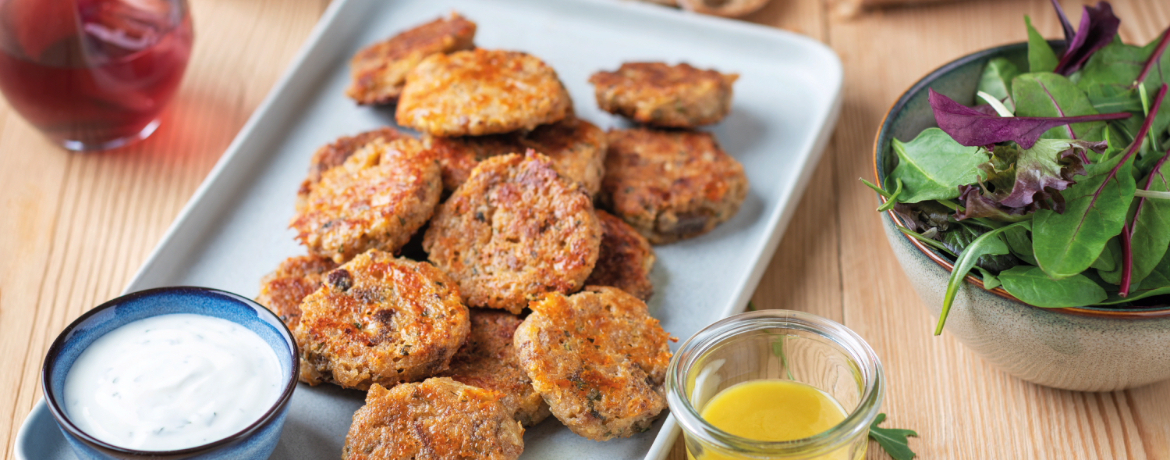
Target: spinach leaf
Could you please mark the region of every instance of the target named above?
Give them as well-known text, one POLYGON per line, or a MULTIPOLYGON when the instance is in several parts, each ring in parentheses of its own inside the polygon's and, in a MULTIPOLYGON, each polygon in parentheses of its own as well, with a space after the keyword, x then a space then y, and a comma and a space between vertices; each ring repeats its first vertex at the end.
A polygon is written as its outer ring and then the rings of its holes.
POLYGON ((914 203, 926 200, 941 200, 957 198, 960 194, 959 186, 977 182, 982 176, 978 166, 987 161, 988 157, 980 148, 962 146, 941 130, 937 128, 931 128, 922 132, 913 141, 906 143, 893 139, 893 148, 900 162, 887 179, 887 182, 900 180, 904 186, 902 193, 897 197, 900 203, 914 203))
POLYGON ((984 289, 988 290, 992 290, 1000 286, 1001 283, 997 276, 993 274, 989 271, 977 265, 976 264, 975 269, 980 272, 981 278, 984 285, 984 289))
POLYGON ((908 436, 918 437, 916 431, 905 429, 882 428, 877 426, 886 420, 886 413, 879 413, 878 415, 870 426, 869 437, 879 443, 883 450, 895 460, 912 460, 917 455, 909 448, 908 441, 908 436))
POLYGON ((1110 295, 1109 299, 1099 303, 1102 305, 1116 305, 1130 303, 1142 299, 1154 296, 1163 295, 1170 295, 1170 257, 1164 257, 1160 262, 1147 276, 1142 282, 1137 289, 1132 289, 1127 297, 1121 297, 1117 295, 1110 295))
MULTIPOLYGON (((1152 49, 1123 44, 1120 40, 1114 40, 1111 44, 1097 52, 1087 63, 1081 72, 1077 85, 1084 91, 1096 110, 1101 113, 1128 112, 1141 113, 1142 107, 1137 90, 1133 85, 1141 71, 1145 60, 1149 57, 1152 49)), ((1157 87, 1152 85, 1147 90, 1157 87)))
POLYGON ((1109 160, 1091 165, 1089 169, 1090 177, 1079 181, 1063 192, 1066 209, 1064 213, 1058 213, 1052 210, 1038 210, 1034 216, 1034 254, 1039 266, 1053 279, 1063 279, 1079 274, 1090 267, 1100 255, 1108 241, 1120 232, 1125 224, 1130 204, 1133 200, 1136 185, 1131 172, 1132 164, 1129 155, 1119 155, 1109 160))
MULTIPOLYGON (((1012 84, 1013 98, 1016 104, 1016 115, 1020 117, 1068 117, 1099 114, 1085 93, 1066 77, 1050 73, 1028 73, 1016 77, 1012 84)), ((1050 129, 1041 138, 1067 139, 1077 139, 1091 141, 1103 141, 1105 124, 1102 120, 1092 122, 1078 123, 1050 129)))
POLYGON ((1021 260, 1033 266, 1037 265, 1033 253, 1033 243, 1031 238, 1027 229, 1017 227, 1008 230, 1003 233, 1005 241, 1006 241, 1012 254, 1021 260))
POLYGON ((1095 261, 1090 266, 1098 271, 1103 280, 1112 284, 1119 284, 1120 282, 1122 251, 1120 237, 1114 237, 1106 244, 1105 248, 1095 261))
MULTIPOLYGON (((1063 279, 1077 274, 1088 268, 1099 256, 1109 239, 1121 232, 1126 224, 1128 211, 1136 190, 1131 159, 1149 132, 1154 119, 1147 117, 1134 141, 1123 154, 1092 165, 1093 169, 1088 180, 1082 181, 1065 191, 1067 206, 1065 214, 1058 214, 1049 210, 1038 211, 1034 217, 1036 238, 1034 246, 1035 255, 1040 267, 1053 279, 1063 279)), ((1170 87, 1163 83, 1154 99, 1150 113, 1157 113, 1170 87)))
POLYGON ((1011 83, 1014 78, 1022 72, 1017 67, 1005 58, 998 57, 989 60, 984 69, 977 91, 981 91, 991 95, 1004 103, 1007 108, 1013 112, 1015 111, 1015 106, 1014 102, 1011 98, 1011 83))
POLYGON ((999 278, 1005 290, 1027 304, 1044 308, 1053 308, 1076 307, 1096 304, 1108 298, 1106 291, 1090 278, 1080 274, 1058 280, 1051 279, 1039 267, 1017 266, 1000 273, 999 278))
POLYGON ((943 305, 935 332, 935 336, 941 334, 945 322, 958 291, 964 280, 979 258, 989 254, 996 255, 1008 254, 1010 251, 1000 234, 1013 228, 1020 227, 1031 230, 1032 221, 1023 221, 988 231, 973 240, 962 252, 956 260, 949 279, 943 305))
POLYGON ((1056 67, 1059 61, 1055 53, 1043 36, 1039 34, 1033 26, 1029 16, 1025 15, 1025 21, 1027 29, 1028 39, 1028 50, 1029 72, 1052 72, 1056 67))
MULTIPOLYGON (((1130 282, 1137 286, 1146 277, 1163 258, 1170 246, 1170 200, 1139 198, 1135 209, 1131 227, 1131 246, 1133 263, 1130 282)), ((1165 166, 1166 155, 1156 164, 1153 170, 1142 182, 1146 191, 1166 192, 1170 190, 1170 173, 1165 166)))
MULTIPOLYGON (((968 225, 954 225, 949 231, 943 234, 942 244, 953 253, 960 254, 983 232, 968 225)), ((1005 270, 1018 264, 1018 262, 1008 251, 1001 254, 986 254, 977 259, 976 266, 995 272, 1005 270)))

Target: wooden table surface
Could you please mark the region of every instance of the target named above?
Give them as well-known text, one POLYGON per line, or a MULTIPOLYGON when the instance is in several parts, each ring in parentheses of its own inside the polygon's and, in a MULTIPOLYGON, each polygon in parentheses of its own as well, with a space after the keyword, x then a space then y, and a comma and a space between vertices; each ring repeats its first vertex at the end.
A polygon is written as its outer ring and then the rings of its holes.
MULTIPOLYGON (((1110 393, 1082 393, 1053 390, 1022 382, 990 366, 948 335, 932 337, 933 322, 894 259, 879 225, 874 195, 856 180, 870 175, 871 144, 880 119, 898 95, 925 73, 958 56, 991 46, 1025 40, 1022 16, 1028 13, 1044 36, 1060 37, 1060 25, 1047 0, 975 0, 876 11, 854 17, 842 17, 827 0, 774 0, 747 20, 802 33, 831 45, 841 57, 845 71, 844 107, 836 132, 753 299, 758 307, 808 311, 842 322, 868 340, 885 364, 888 387, 883 409, 889 416, 888 426, 915 428, 921 435, 910 443, 923 459, 976 459, 1170 459, 1170 382, 1110 393)), ((286 68, 327 5, 327 0, 198 0, 191 2, 197 32, 194 55, 181 90, 163 117, 162 128, 149 140, 122 150, 85 154, 67 153, 47 142, 4 103, 0 105, 0 269, 0 393, 0 449, 11 460, 17 429, 40 396, 39 372, 44 353, 58 332, 86 309, 118 295, 239 130, 286 68)), ((1170 24, 1170 2, 1163 0, 1114 0, 1124 41, 1145 43, 1170 24)), ((1063 1, 1074 23, 1079 23, 1080 1, 1063 1)), ((868 458, 889 458, 872 444, 868 458)), ((686 458, 678 447, 671 458, 686 458)))

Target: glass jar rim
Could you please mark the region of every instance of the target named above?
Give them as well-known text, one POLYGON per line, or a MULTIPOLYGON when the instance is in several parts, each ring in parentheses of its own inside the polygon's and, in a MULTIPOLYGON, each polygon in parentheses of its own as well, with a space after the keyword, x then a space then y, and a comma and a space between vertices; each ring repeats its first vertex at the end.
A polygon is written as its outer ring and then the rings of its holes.
POLYGON ((721 449, 752 454, 813 456, 828 453, 864 433, 877 416, 884 393, 884 375, 881 363, 872 348, 855 332, 836 322, 814 314, 788 310, 762 310, 735 315, 718 321, 699 331, 685 342, 674 355, 669 365, 666 380, 667 401, 677 421, 687 434, 721 449), (781 328, 794 329, 814 333, 838 345, 856 366, 864 382, 859 403, 842 422, 823 432, 807 438, 785 441, 762 441, 741 437, 722 430, 705 421, 692 404, 685 388, 686 376, 695 360, 716 346, 740 334, 754 331, 781 328))

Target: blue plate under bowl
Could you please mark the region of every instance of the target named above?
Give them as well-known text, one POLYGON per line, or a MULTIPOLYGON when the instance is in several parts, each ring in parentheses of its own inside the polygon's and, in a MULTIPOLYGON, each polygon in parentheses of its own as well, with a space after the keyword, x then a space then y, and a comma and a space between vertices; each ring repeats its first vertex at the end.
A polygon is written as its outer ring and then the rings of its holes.
POLYGON ((50 347, 45 360, 42 376, 42 387, 47 405, 69 444, 80 459, 170 460, 175 459, 223 460, 252 460, 268 458, 277 445, 284 423, 289 401, 296 387, 299 365, 296 342, 283 322, 273 313, 251 300, 229 292, 197 287, 168 287, 135 292, 109 301, 89 311, 65 328, 50 347), (225 319, 241 325, 256 333, 273 348, 279 360, 285 387, 277 402, 257 421, 233 435, 204 445, 173 451, 143 451, 118 447, 99 440, 85 433, 70 421, 61 404, 66 375, 82 352, 101 336, 127 323, 154 316, 178 313, 198 314, 225 319))

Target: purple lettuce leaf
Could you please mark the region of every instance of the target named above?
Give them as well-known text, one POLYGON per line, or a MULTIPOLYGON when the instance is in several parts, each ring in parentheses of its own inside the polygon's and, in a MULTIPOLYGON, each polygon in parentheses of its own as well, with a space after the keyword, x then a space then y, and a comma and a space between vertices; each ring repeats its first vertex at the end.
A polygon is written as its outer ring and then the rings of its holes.
POLYGON ((1066 43, 1070 43, 1074 40, 1076 32, 1069 20, 1058 0, 1050 0, 1056 11, 1061 22, 1063 31, 1065 36, 1066 43))
POLYGON ((1058 139, 1042 139, 1032 149, 1021 149, 1010 144, 997 146, 993 149, 991 161, 980 167, 986 174, 986 179, 979 184, 962 187, 959 201, 965 208, 954 216, 959 220, 975 217, 982 217, 1003 221, 1015 221, 1039 209, 1052 209, 1058 212, 1063 210, 1064 200, 1060 192, 1074 184, 1074 176, 1085 175, 1084 160, 1087 151, 1103 152, 1108 143, 1058 139))
MULTIPOLYGON (((1066 76, 1070 75, 1080 69, 1093 53, 1111 43, 1116 36, 1120 25, 1120 19, 1115 16, 1109 3, 1102 1, 1095 8, 1085 5, 1080 25, 1053 72, 1066 76)), ((1062 15, 1062 21, 1067 22, 1067 18, 1062 15)), ((1057 13, 1064 13, 1059 8, 1057 13)))
POLYGON ((1040 137, 1049 129, 1059 126, 1075 123, 1123 119, 1132 116, 1128 113, 1116 113, 1067 117, 1001 117, 991 114, 987 114, 963 105, 931 89, 929 89, 929 100, 939 127, 960 144, 966 146, 986 146, 1008 141, 1013 141, 1026 149, 1032 148, 1040 137))

